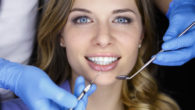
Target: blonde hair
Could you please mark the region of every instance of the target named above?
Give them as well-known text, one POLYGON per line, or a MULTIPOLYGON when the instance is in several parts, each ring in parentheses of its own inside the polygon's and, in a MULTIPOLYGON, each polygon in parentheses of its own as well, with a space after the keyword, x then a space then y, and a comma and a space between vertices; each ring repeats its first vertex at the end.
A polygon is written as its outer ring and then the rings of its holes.
MULTIPOLYGON (((66 23, 68 16, 73 4, 74 0, 49 0, 45 7, 39 27, 38 32, 38 55, 37 66, 46 71, 51 78, 58 84, 65 80, 71 79, 71 69, 66 56, 66 50, 60 46, 60 33, 66 23)), ((137 76, 129 81, 123 81, 123 86, 121 94, 121 100, 125 106, 126 110, 179 110, 178 105, 170 98, 164 94, 159 91, 156 82, 148 70, 144 70, 137 76)), ((153 50, 155 34, 153 30, 154 30, 155 26, 153 11, 152 6, 152 2, 149 0, 135 0, 142 17, 142 20, 145 32, 144 34, 145 36, 143 42, 142 47, 139 51, 137 62, 133 70, 130 75, 134 72, 138 70, 144 63, 155 51, 151 51, 153 50)))

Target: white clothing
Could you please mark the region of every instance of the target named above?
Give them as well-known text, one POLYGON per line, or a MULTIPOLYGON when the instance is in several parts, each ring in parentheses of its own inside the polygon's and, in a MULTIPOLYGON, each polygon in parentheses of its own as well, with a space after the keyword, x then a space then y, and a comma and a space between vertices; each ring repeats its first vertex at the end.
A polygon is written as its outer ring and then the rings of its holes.
MULTIPOLYGON (((14 62, 25 64, 27 64, 31 55, 33 48, 34 39, 35 35, 35 30, 36 20, 38 8, 38 0, 3 0, 1 1, 0 12, 0 57, 11 61, 14 62)), ((6 95, 5 90, 3 93, 0 87, 0 95, 6 96, 10 97, 10 94, 6 95)))

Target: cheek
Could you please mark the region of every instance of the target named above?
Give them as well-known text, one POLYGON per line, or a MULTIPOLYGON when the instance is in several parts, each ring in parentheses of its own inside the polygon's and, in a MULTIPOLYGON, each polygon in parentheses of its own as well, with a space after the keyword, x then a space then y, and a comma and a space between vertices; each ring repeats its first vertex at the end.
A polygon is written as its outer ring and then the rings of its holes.
POLYGON ((89 47, 91 46, 89 46, 92 39, 92 36, 94 36, 95 28, 94 30, 93 26, 74 26, 69 23, 68 23, 64 30, 64 34, 63 37, 64 35, 65 45, 66 43, 65 47, 69 50, 69 53, 72 53, 80 55, 77 53, 83 54, 81 53, 86 54, 84 53, 89 47))
POLYGON ((65 45, 68 61, 73 71, 73 72, 78 73, 84 73, 83 67, 81 65, 85 59, 84 56, 85 55, 87 50, 90 46, 89 45, 90 39, 89 34, 84 30, 86 29, 78 29, 80 30, 73 28, 67 28, 69 29, 65 31, 63 37, 64 35, 64 39, 65 45))
POLYGON ((123 71, 122 75, 123 74, 129 74, 133 68, 137 60, 138 50, 137 45, 136 47, 135 43, 131 42, 127 42, 129 43, 126 43, 126 45, 124 45, 120 48, 123 48, 123 54, 122 52, 123 57, 121 62, 122 68, 121 66, 120 71, 123 71))
POLYGON ((64 33, 65 35, 63 36, 66 36, 65 39, 66 44, 70 44, 70 46, 76 46, 74 45, 81 47, 85 46, 87 43, 88 45, 91 39, 91 36, 95 35, 94 34, 94 30, 96 30, 92 28, 94 27, 88 26, 76 26, 68 25, 65 29, 64 33))
POLYGON ((78 54, 77 50, 78 50, 76 46, 72 43, 67 43, 66 48, 66 52, 68 61, 72 68, 74 64, 75 65, 78 60, 77 59, 76 55, 78 54))
POLYGON ((82 54, 84 50, 83 51, 81 47, 80 49, 80 46, 72 42, 73 43, 67 43, 66 51, 67 55, 67 58, 70 65, 73 73, 77 73, 77 75, 83 75, 78 73, 84 73, 83 68, 80 64, 82 64, 82 62, 84 58, 82 55, 82 54))
POLYGON ((128 68, 127 71, 127 73, 130 73, 135 65, 136 61, 137 61, 138 49, 134 49, 136 48, 130 50, 125 54, 127 54, 126 59, 124 63, 126 68, 128 68))
POLYGON ((120 74, 128 74, 133 68, 137 60, 138 51, 138 47, 141 37, 141 31, 137 30, 133 30, 134 29, 130 30, 126 31, 128 30, 126 30, 121 33, 122 32, 116 33, 117 31, 114 32, 117 34, 118 34, 117 40, 121 42, 119 43, 118 48, 119 46, 123 57, 121 63, 122 66, 121 66, 119 71, 123 73, 120 74))
POLYGON ((70 35, 65 38, 66 47, 66 51, 69 62, 75 61, 73 62, 79 61, 78 58, 79 60, 81 56, 84 51, 85 48, 87 43, 86 42, 85 40, 81 38, 82 36, 72 34, 70 37, 70 35))
POLYGON ((119 26, 113 25, 112 26, 112 32, 114 36, 117 36, 117 40, 120 40, 121 41, 128 46, 130 43, 130 46, 134 44, 136 45, 139 44, 139 43, 142 38, 142 26, 137 23, 131 23, 133 24, 119 26))
POLYGON ((86 46, 85 45, 87 41, 88 43, 88 37, 89 39, 88 35, 89 36, 86 29, 85 28, 81 28, 74 26, 70 26, 68 25, 65 29, 64 33, 64 37, 65 43, 66 44, 65 47, 70 48, 74 50, 78 48, 86 46))

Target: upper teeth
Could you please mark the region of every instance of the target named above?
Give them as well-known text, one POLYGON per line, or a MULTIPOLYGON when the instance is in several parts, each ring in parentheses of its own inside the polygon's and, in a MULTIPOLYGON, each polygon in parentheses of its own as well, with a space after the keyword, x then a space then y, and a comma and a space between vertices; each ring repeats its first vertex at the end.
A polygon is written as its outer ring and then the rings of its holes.
POLYGON ((117 57, 88 57, 89 60, 97 64, 102 65, 106 65, 110 64, 118 59, 117 57))

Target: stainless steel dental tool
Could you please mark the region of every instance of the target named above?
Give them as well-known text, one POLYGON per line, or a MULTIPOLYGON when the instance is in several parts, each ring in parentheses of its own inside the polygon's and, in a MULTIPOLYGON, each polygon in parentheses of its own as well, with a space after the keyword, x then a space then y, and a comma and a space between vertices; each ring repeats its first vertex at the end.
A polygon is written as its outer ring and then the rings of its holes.
MULTIPOLYGON (((84 96, 90 89, 92 85, 97 78, 101 73, 101 72, 100 70, 93 80, 89 82, 89 83, 84 89, 82 92, 77 98, 78 101, 82 99, 84 96)), ((68 110, 74 110, 72 108, 68 110)))
MULTIPOLYGON (((120 75, 116 77, 117 79, 122 80, 129 80, 136 76, 137 75, 150 64, 152 63, 150 62, 153 62, 155 60, 158 53, 164 52, 164 50, 161 50, 156 54, 147 62, 145 62, 147 63, 143 65, 137 72, 130 76, 124 75, 120 75)), ((177 36, 178 37, 180 37, 193 27, 195 24, 195 20, 191 25, 186 28, 182 33, 177 36)))
POLYGON ((91 82, 85 87, 83 91, 79 96, 79 97, 76 99, 81 100, 81 97, 82 99, 84 95, 88 92, 91 87, 93 83, 101 73, 99 72, 91 82))

